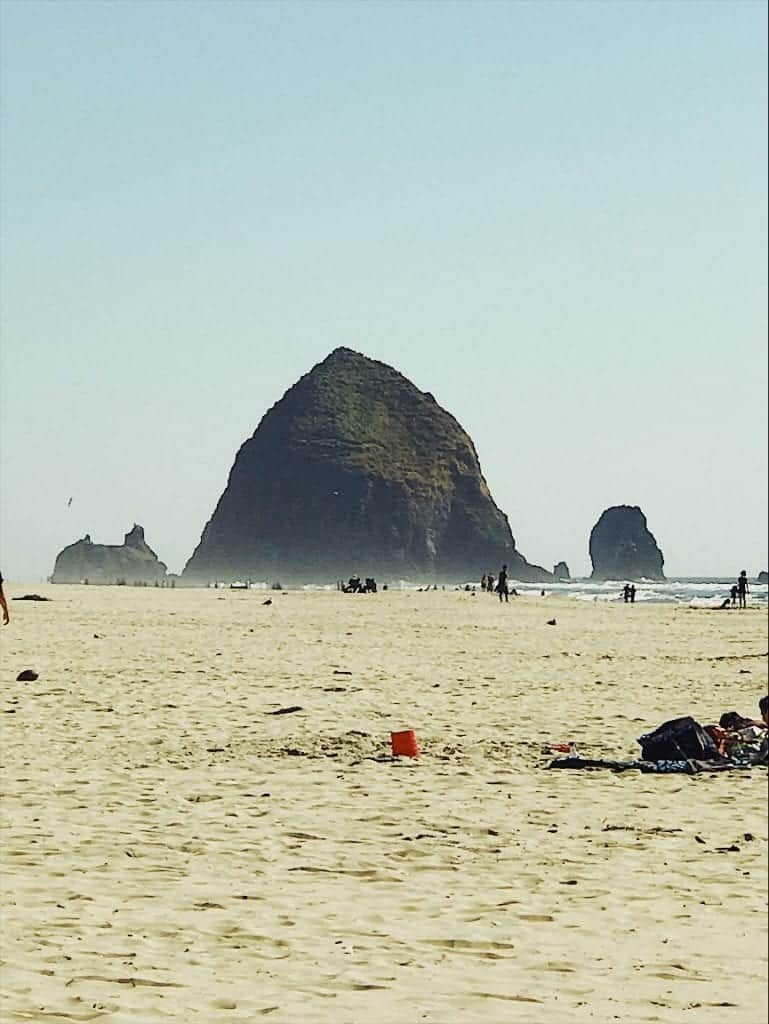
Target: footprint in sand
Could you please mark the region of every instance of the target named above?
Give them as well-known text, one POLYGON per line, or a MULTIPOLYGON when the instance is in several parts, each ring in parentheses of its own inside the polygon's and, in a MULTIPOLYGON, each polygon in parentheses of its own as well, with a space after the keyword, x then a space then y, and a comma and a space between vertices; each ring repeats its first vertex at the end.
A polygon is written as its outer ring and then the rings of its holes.
POLYGON ((495 960, 512 958, 514 947, 511 943, 477 941, 457 939, 434 939, 423 941, 423 944, 434 946, 457 954, 495 960))
POLYGON ((542 1003, 544 1000, 533 997, 518 995, 509 995, 500 993, 480 992, 472 992, 471 995, 481 998, 496 999, 515 1002, 530 1003, 542 1003))
POLYGON ((241 934, 244 941, 248 946, 251 956, 266 960, 280 960, 289 958, 291 954, 291 944, 285 940, 272 938, 268 936, 243 932, 241 934))

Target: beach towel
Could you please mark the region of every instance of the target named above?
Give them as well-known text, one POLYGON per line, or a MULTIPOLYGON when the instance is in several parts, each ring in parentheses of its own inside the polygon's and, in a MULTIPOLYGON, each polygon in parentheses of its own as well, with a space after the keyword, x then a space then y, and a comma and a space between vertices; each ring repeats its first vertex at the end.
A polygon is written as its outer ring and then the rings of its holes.
POLYGON ((666 759, 655 761, 638 760, 634 761, 619 761, 608 759, 597 759, 570 756, 553 759, 546 767, 550 769, 607 769, 617 772, 636 770, 645 774, 681 774, 692 775, 696 774, 749 769, 758 766, 758 762, 751 763, 728 760, 707 761, 695 759, 666 759))

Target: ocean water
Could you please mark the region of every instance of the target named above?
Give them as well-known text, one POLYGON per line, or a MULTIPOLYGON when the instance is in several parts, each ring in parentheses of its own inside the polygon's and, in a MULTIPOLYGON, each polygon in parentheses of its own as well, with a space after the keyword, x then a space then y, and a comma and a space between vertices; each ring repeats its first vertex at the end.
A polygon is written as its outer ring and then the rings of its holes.
MULTIPOLYGON (((662 582, 646 581, 636 582, 636 603, 665 603, 718 608, 728 596, 737 578, 695 577, 683 577, 662 582)), ((596 582, 589 579, 575 579, 568 582, 548 583, 527 583, 510 579, 510 585, 522 598, 546 595, 560 595, 583 601, 595 602, 622 601, 624 580, 596 582)), ((769 586, 749 580, 748 605, 766 607, 768 603, 769 586)), ((385 583, 392 590, 417 590, 432 589, 432 585, 425 581, 399 579, 385 583)), ((438 589, 451 590, 473 588, 480 592, 479 581, 466 581, 462 583, 439 585, 438 589)), ((339 587, 335 581, 324 584, 308 584, 297 589, 312 591, 335 590, 339 587)), ((235 583, 237 588, 265 590, 272 589, 268 582, 235 583)), ((227 588, 230 584, 220 582, 219 587, 227 588)), ((384 581, 379 581, 380 590, 384 581)))
MULTIPOLYGON (((688 605, 695 607, 719 607, 728 596, 736 578, 691 577, 667 580, 663 582, 645 581, 636 584, 636 602, 647 603, 668 603, 688 605)), ((544 588, 546 594, 561 594, 582 601, 623 601, 622 591, 625 580, 598 582, 587 579, 576 579, 569 582, 551 584, 511 583, 522 596, 534 594, 539 595, 544 588)), ((748 604, 766 606, 769 588, 765 585, 749 581, 748 604)))
MULTIPOLYGON (((636 603, 668 603, 686 605, 694 607, 719 607, 725 598, 729 597, 736 578, 693 577, 684 577, 663 582, 647 581, 636 582, 636 603)), ((623 601, 622 589, 625 581, 612 581, 596 582, 589 579, 575 579, 569 582, 549 583, 527 583, 511 580, 509 585, 515 589, 520 597, 541 596, 544 589, 545 595, 560 595, 583 601, 623 601)), ((749 585, 748 604, 767 606, 769 587, 750 580, 749 585)), ((403 579, 387 584, 391 590, 418 590, 432 587, 429 583, 403 579)), ((479 581, 467 581, 460 584, 445 584, 445 590, 473 588, 480 592, 479 581)), ((312 590, 336 590, 336 584, 322 585, 308 585, 301 589, 312 590)))

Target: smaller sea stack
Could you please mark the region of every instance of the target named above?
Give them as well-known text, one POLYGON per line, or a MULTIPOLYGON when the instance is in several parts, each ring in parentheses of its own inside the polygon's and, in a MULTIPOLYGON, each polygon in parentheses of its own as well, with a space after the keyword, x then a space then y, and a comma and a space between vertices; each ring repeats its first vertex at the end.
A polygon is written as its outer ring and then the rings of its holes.
POLYGON ((589 550, 593 568, 591 579, 596 580, 647 580, 661 581, 665 579, 663 571, 664 557, 653 535, 648 529, 646 517, 638 506, 621 505, 606 509, 590 533, 589 550))
POLYGON ((64 548, 57 556, 51 583, 77 583, 86 582, 100 584, 152 584, 165 582, 167 577, 167 567, 146 543, 143 528, 136 523, 125 536, 123 545, 110 545, 94 544, 88 534, 82 539, 64 548))

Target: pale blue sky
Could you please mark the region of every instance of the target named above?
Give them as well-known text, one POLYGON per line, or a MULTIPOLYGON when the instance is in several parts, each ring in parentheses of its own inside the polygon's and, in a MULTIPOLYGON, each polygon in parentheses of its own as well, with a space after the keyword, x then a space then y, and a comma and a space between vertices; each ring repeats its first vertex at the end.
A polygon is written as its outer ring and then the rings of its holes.
POLYGON ((1 564, 8 579, 42 580, 60 548, 89 531, 96 542, 117 543, 136 520, 169 568, 181 571, 218 499, 238 447, 292 382, 341 344, 392 364, 454 414, 474 439, 488 483, 526 557, 547 567, 564 557, 576 574, 589 573, 588 534, 604 507, 640 503, 675 575, 753 573, 767 567, 767 6, 757 2, 391 3, 1 2, 0 58, 1 564))

